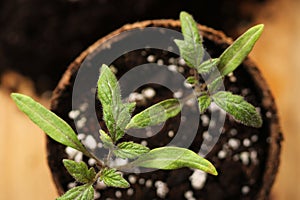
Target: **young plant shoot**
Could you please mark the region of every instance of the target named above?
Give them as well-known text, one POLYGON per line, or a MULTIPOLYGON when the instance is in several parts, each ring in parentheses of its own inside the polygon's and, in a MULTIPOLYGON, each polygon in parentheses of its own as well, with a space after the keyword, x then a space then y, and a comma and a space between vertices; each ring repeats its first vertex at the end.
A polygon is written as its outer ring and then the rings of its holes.
MULTIPOLYGON (((10 95, 19 108, 52 139, 66 146, 76 149, 88 157, 96 160, 96 166, 89 168, 85 161, 77 162, 67 159, 62 161, 66 169, 80 185, 69 190, 59 198, 59 200, 76 199, 94 200, 94 191, 93 184, 98 181, 102 181, 107 187, 127 188, 131 186, 123 177, 120 170, 138 167, 171 170, 186 167, 198 169, 213 175, 218 174, 214 166, 207 160, 189 149, 169 146, 152 149, 132 141, 120 142, 121 138, 133 128, 143 128, 159 124, 179 114, 183 105, 178 99, 173 98, 162 101, 133 116, 132 113, 135 108, 135 103, 126 103, 122 102, 120 87, 117 79, 109 67, 103 63, 97 85, 97 97, 102 104, 103 118, 108 131, 99 130, 99 138, 108 152, 106 158, 99 158, 87 149, 81 142, 72 128, 58 116, 31 98, 22 94, 14 93, 10 95), (129 159, 129 163, 114 167, 111 162, 113 158, 129 159)), ((251 50, 263 31, 263 25, 258 25, 251 28, 242 35, 217 58, 203 61, 204 49, 197 25, 192 16, 185 12, 180 12, 180 19, 184 40, 174 40, 180 51, 180 55, 194 72, 193 76, 188 77, 186 81, 194 86, 194 91, 197 97, 200 114, 204 112, 213 102, 239 122, 252 127, 261 127, 263 121, 254 106, 245 101, 241 96, 225 91, 219 91, 220 84, 225 76, 234 71, 242 62, 251 50), (208 76, 209 83, 200 83, 200 77, 204 75, 208 76)))

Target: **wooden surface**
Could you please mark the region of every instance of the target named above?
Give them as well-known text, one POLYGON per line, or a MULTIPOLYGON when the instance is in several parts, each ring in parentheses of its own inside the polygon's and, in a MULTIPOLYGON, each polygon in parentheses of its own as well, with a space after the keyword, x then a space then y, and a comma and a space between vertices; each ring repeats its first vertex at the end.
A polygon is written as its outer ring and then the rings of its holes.
MULTIPOLYGON (((9 96, 7 91, 0 87, 0 164, 0 200, 52 200, 57 197, 56 192, 46 161, 46 153, 44 133, 20 112, 13 103, 9 96)), ((30 89, 30 85, 25 84, 21 88, 20 92, 24 92, 30 96, 34 96, 30 89)), ((45 105, 49 104, 49 100, 37 99, 45 105)), ((19 79, 21 77, 13 76, 19 79)), ((7 81, 6 84, 10 84, 7 81)))
POLYGON ((300 15, 300 1, 290 0, 277 0, 266 12, 262 10, 257 21, 265 24, 265 29, 254 50, 251 55, 257 62, 275 97, 279 111, 282 129, 285 139, 283 143, 283 147, 281 157, 281 163, 276 181, 272 191, 275 200, 296 200, 300 199, 300 117, 300 106, 299 102, 300 96, 300 15))
MULTIPOLYGON (((279 111, 283 131, 285 139, 281 156, 281 164, 279 173, 272 191, 272 199, 277 200, 293 200, 300 199, 300 130, 300 108, 299 104, 300 94, 300 80, 299 76, 300 72, 300 2, 291 0, 284 1, 279 0, 274 3, 266 10, 258 10, 258 14, 257 23, 265 23, 265 30, 251 54, 252 58, 257 62, 275 97, 279 111)), ((0 175, 0 200, 34 200, 39 199, 48 200, 56 198, 56 192, 52 182, 46 162, 45 141, 43 133, 21 113, 17 109, 10 99, 6 90, 3 90, 3 84, 0 88, 0 175)), ((19 85, 22 79, 17 75, 13 75, 10 79, 5 80, 5 87, 18 87, 20 92, 24 92, 32 96, 35 94, 30 90, 32 83, 26 80, 19 85)), ((36 99, 46 105, 50 104, 48 99, 36 99)))

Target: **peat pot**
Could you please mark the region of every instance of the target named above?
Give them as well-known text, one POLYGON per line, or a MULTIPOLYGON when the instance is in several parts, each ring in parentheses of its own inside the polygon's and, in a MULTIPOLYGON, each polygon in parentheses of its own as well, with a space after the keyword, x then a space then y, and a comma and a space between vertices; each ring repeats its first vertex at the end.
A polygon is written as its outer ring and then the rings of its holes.
MULTIPOLYGON (((199 116, 196 104, 191 101, 185 107, 186 111, 171 119, 161 126, 143 130, 138 134, 126 134, 125 139, 146 144, 150 148, 169 145, 175 143, 201 153, 216 166, 220 175, 214 176, 186 168, 170 171, 157 170, 152 172, 134 173, 124 173, 124 177, 130 182, 131 187, 127 189, 106 188, 100 183, 96 184, 96 199, 200 199, 211 200, 234 199, 267 199, 278 169, 282 136, 279 124, 277 111, 272 94, 256 65, 248 57, 234 73, 226 77, 224 81, 225 88, 233 93, 242 95, 250 103, 257 107, 263 117, 263 126, 259 128, 248 127, 236 122, 230 117, 221 112, 215 105, 209 108, 203 115, 199 116), (218 129, 220 134, 212 134, 211 130, 220 124, 223 115, 225 120, 218 129)), ((96 155, 101 155, 101 145, 98 134, 100 126, 105 129, 102 117, 100 102, 96 99, 95 90, 100 67, 103 63, 111 66, 113 70, 119 78, 123 97, 137 100, 136 113, 151 105, 168 98, 184 96, 188 86, 174 78, 181 74, 186 77, 191 73, 183 61, 178 57, 178 50, 173 42, 179 33, 170 30, 181 31, 180 22, 173 20, 151 20, 126 25, 97 41, 71 63, 54 91, 51 103, 51 110, 68 122, 76 131, 80 139, 92 149, 96 155), (133 78, 141 82, 137 83, 129 82, 133 78), (137 30, 137 35, 132 36, 137 30)), ((67 172, 62 163, 62 159, 67 158, 78 160, 82 159, 93 165, 92 161, 77 153, 71 152, 63 146, 47 137, 48 161, 57 190, 61 194, 76 184, 73 179, 67 172)), ((199 30, 202 35, 205 48, 212 58, 218 57, 233 41, 221 32, 199 24, 199 30)))

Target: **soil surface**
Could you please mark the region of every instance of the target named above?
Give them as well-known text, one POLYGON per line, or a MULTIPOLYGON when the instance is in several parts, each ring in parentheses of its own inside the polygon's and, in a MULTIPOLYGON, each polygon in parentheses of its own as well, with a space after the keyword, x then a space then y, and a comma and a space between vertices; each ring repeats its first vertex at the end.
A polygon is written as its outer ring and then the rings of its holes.
MULTIPOLYGON (((110 198, 125 199, 177 199, 190 198, 215 200, 226 199, 264 199, 268 194, 278 163, 278 144, 281 139, 280 134, 275 134, 276 138, 270 138, 273 127, 272 123, 277 121, 277 115, 272 98, 264 83, 260 79, 260 75, 251 61, 247 60, 232 74, 224 79, 225 88, 235 94, 240 94, 249 102, 259 109, 264 121, 263 126, 259 129, 247 127, 236 122, 228 116, 219 139, 207 132, 208 126, 203 118, 197 121, 181 120, 186 116, 178 116, 169 120, 158 133, 145 139, 139 139, 127 135, 125 139, 147 144, 151 148, 163 146, 169 143, 175 137, 168 134, 172 131, 176 136, 179 125, 184 126, 187 131, 192 124, 198 123, 199 127, 190 147, 193 151, 198 152, 204 140, 213 140, 218 139, 218 142, 206 157, 213 162, 220 174, 216 177, 201 174, 195 175, 198 180, 204 179, 202 186, 195 186, 191 180, 195 171, 188 169, 181 169, 173 171, 158 171, 154 173, 132 174, 125 174, 125 178, 133 179, 130 189, 100 189, 102 185, 98 186, 97 194, 100 199, 110 198), (165 193, 160 193, 160 187, 165 188, 165 193), (274 150, 268 149, 271 143, 274 150), (275 154, 274 160, 268 160, 275 154), (266 88, 263 92, 261 87, 266 88)), ((162 67, 167 67, 171 65, 176 65, 176 70, 180 70, 185 77, 191 74, 188 68, 180 62, 176 56, 160 50, 146 49, 125 54, 112 63, 117 72, 116 76, 120 77, 132 68, 149 62, 149 55, 154 57, 150 62, 158 64, 163 63, 162 67)), ((79 65, 78 61, 72 64, 63 80, 55 91, 52 103, 52 109, 75 128, 74 121, 69 112, 74 112, 71 107, 72 87, 79 65)), ((80 114, 76 118, 75 123, 84 121, 84 125, 80 128, 77 123, 77 131, 82 134, 83 141, 90 134, 96 139, 98 132, 92 117, 88 114, 96 108, 99 124, 105 129, 102 119, 101 107, 100 103, 96 101, 96 107, 90 106, 87 97, 95 95, 92 88, 78 98, 80 114), (81 105, 86 105, 84 110, 80 109, 81 105)), ((65 147, 58 145, 50 139, 48 144, 49 154, 49 163, 56 182, 61 192, 74 185, 72 178, 66 173, 63 166, 59 162, 62 158, 73 157, 66 154, 65 147)), ((211 56, 216 58, 228 45, 228 40, 222 38, 222 34, 214 37, 210 29, 207 34, 204 30, 204 45, 211 56)), ((150 87, 156 91, 156 97, 137 106, 136 112, 164 99, 170 98, 174 95, 169 89, 156 85, 146 85, 135 91, 142 94, 143 89, 150 87)), ((215 124, 219 124, 218 118, 211 118, 213 111, 220 115, 220 110, 210 109, 204 115, 215 124)), ((182 141, 194 136, 187 134, 181 137, 182 141)), ((197 112, 194 104, 189 112, 197 112)), ((101 156, 101 149, 96 149, 95 153, 101 156)), ((93 78, 89 76, 82 79, 87 79, 93 78)), ((89 161, 84 156, 83 160, 89 161)), ((149 77, 152 73, 146 73, 149 77)), ((163 80, 167 77, 159 77, 163 80)))

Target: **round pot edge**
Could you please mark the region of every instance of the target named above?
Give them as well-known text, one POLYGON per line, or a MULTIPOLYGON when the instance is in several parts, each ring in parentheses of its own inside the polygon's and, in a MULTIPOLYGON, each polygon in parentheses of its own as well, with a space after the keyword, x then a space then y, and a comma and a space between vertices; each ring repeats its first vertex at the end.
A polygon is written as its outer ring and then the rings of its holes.
MULTIPOLYGON (((57 86, 54 90, 51 100, 51 111, 57 107, 57 101, 59 100, 59 96, 63 93, 64 89, 70 82, 72 76, 74 75, 75 71, 79 69, 80 65, 87 56, 92 52, 103 42, 117 34, 124 31, 137 28, 154 27, 180 27, 180 20, 164 19, 159 20, 150 20, 138 22, 131 24, 127 24, 105 36, 101 38, 91 45, 84 51, 70 64, 65 72, 62 77, 57 86)), ((263 199, 269 195, 271 187, 275 180, 276 174, 278 170, 280 160, 279 160, 278 156, 281 150, 281 142, 283 138, 277 114, 270 119, 271 124, 271 128, 270 134, 271 138, 275 138, 270 141, 270 147, 272 147, 268 149, 268 158, 266 162, 265 171, 262 180, 262 188, 267 188, 267 190, 263 190, 261 189, 258 193, 258 199, 263 199), (274 158, 276 166, 274 168, 274 158), (271 165, 273 167, 267 167, 271 165)), ((249 56, 245 61, 247 67, 246 70, 252 75, 254 80, 258 87, 260 87, 264 93, 262 94, 263 98, 263 102, 262 103, 265 108, 268 108, 277 113, 277 108, 272 94, 268 86, 261 73, 249 56)), ((199 30, 205 34, 209 39, 213 40, 217 43, 221 43, 229 46, 233 41, 230 37, 226 36, 222 31, 219 31, 204 25, 198 24, 199 30)), ((63 193, 62 187, 56 179, 52 176, 57 188, 59 194, 63 193)))

